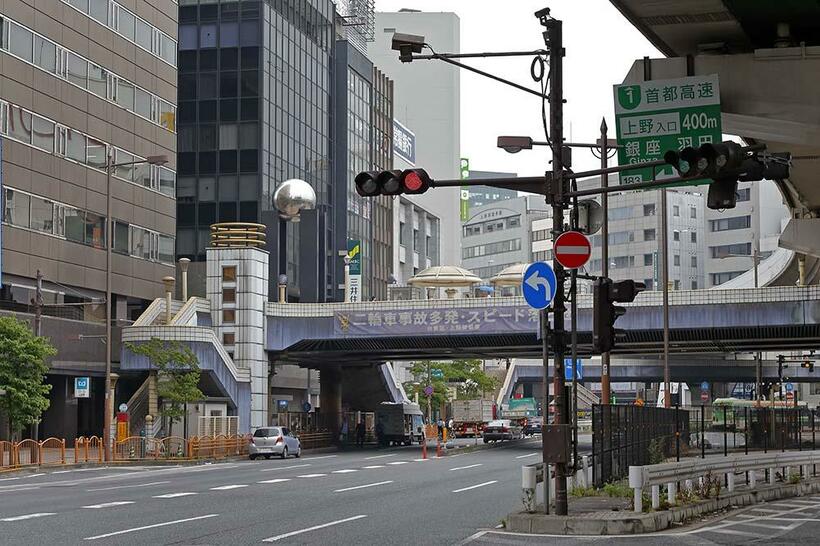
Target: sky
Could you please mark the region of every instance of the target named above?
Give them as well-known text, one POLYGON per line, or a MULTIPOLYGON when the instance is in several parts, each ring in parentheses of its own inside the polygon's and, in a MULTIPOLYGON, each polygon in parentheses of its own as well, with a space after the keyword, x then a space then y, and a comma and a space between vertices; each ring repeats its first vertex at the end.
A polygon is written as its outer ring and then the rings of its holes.
MULTIPOLYGON (((542 28, 534 15, 537 10, 550 6, 553 17, 563 20, 563 32, 566 55, 564 59, 564 137, 576 142, 594 142, 599 136, 602 117, 606 117, 610 138, 615 138, 612 85, 621 83, 635 60, 648 56, 658 58, 663 56, 606 0, 534 0, 375 0, 376 11, 397 11, 404 7, 430 12, 455 12, 461 21, 461 52, 514 51, 544 49, 542 28)), ((510 172, 524 176, 539 175, 548 169, 549 151, 543 147, 512 155, 496 148, 496 137, 500 135, 525 135, 544 141, 539 98, 463 70, 461 74, 461 156, 469 158, 471 169, 510 172)), ((491 59, 468 59, 466 63, 514 81, 535 90, 539 85, 530 78, 531 57, 491 59)), ((600 163, 588 150, 576 149, 573 153, 574 171, 599 168, 600 163)))

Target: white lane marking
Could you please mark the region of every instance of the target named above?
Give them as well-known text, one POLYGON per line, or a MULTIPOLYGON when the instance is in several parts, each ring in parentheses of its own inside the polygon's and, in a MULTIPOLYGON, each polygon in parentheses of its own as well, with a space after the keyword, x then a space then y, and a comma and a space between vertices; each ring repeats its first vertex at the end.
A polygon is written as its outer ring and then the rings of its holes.
POLYGON ((293 465, 277 467, 273 468, 261 469, 260 472, 264 472, 279 471, 288 470, 298 468, 302 468, 312 466, 309 464, 300 464, 298 465, 293 465))
POLYGON ((431 459, 418 458, 420 459, 413 459, 414 462, 424 462, 429 460, 431 459))
POLYGON ((116 501, 112 502, 104 503, 100 504, 83 506, 82 508, 87 509, 99 509, 120 506, 134 504, 134 501, 116 501))
POLYGON ((367 469, 372 469, 385 468, 385 466, 383 465, 372 465, 368 466, 365 466, 362 468, 367 469))
POLYGON ((33 490, 39 489, 42 487, 40 486, 17 486, 16 488, 12 489, 4 489, 0 488, 0 493, 4 493, 8 492, 9 493, 13 492, 33 490))
POLYGON ((393 457, 397 454, 383 454, 385 455, 380 455, 367 457, 363 460, 370 460, 384 458, 389 457, 393 457))
POLYGON ((188 496, 197 495, 197 493, 193 492, 180 492, 178 493, 172 493, 154 496, 153 498, 168 499, 188 496))
POLYGON ((478 464, 467 465, 469 466, 457 467, 449 469, 449 471, 455 471, 473 468, 478 467, 484 465, 481 463, 476 463, 478 464))
POLYGON ((138 527, 90 537, 85 537, 84 540, 95 540, 139 531, 189 522, 218 517, 218 514, 210 514, 201 516, 177 520, 155 524, 138 527))
POLYGON ((327 474, 323 473, 317 473, 313 474, 308 474, 296 476, 299 478, 314 478, 327 476, 327 474))
POLYGON ((11 522, 24 520, 42 517, 54 515, 57 513, 34 513, 32 514, 23 515, 17 516, 4 518, 0 519, 0 521, 5 522, 11 522))
POLYGON ((340 470, 336 470, 331 472, 335 474, 340 474, 353 473, 358 471, 359 470, 351 469, 344 469, 340 470))
POLYGON ((6 478, 0 479, 0 482, 17 480, 21 479, 19 476, 17 477, 6 478))
POLYGON ((724 534, 740 536, 760 537, 764 536, 762 534, 734 530, 725 528, 717 529, 704 528, 700 531, 705 532, 724 534))
POLYGON ((497 483, 497 480, 493 480, 491 481, 490 481, 475 485, 455 490, 451 491, 454 493, 457 493, 474 489, 490 485, 497 483))
POLYGON ((480 538, 491 531, 485 531, 480 531, 468 537, 457 544, 456 546, 463 546, 472 542, 480 538))
POLYGON ((290 479, 284 478, 278 478, 280 479, 275 479, 260 481, 256 483, 263 484, 269 484, 286 482, 290 481, 290 479))
POLYGON ((334 490, 335 493, 355 490, 373 487, 388 484, 393 483, 392 479, 391 481, 385 481, 368 484, 357 486, 340 489, 334 490))
POLYGON ((305 458, 307 459, 312 460, 318 460, 323 459, 334 458, 338 456, 336 455, 326 455, 328 456, 309 457, 305 458))
POLYGON ((46 475, 44 474, 46 473, 34 473, 36 474, 31 474, 26 477, 30 478, 37 477, 46 475))
POLYGON ((62 474, 69 473, 72 471, 68 470, 64 470, 60 471, 56 471, 50 473, 52 474, 62 474))
POLYGON ((401 465, 410 464, 406 461, 395 461, 393 462, 389 462, 386 464, 391 465, 401 465))
POLYGON ((217 491, 230 490, 249 487, 247 486, 249 485, 239 484, 235 484, 233 485, 228 485, 213 487, 209 489, 212 490, 217 491))
POLYGON ((783 530, 787 530, 792 529, 792 526, 787 526, 773 525, 753 522, 747 521, 734 521, 733 524, 737 525, 758 527, 770 529, 783 530))
POLYGON ((274 542, 286 538, 312 531, 360 519, 368 517, 366 515, 359 515, 348 518, 342 519, 296 531, 294 531, 265 539, 263 542, 274 542))
POLYGON ((128 485, 116 486, 101 488, 86 489, 87 492, 106 491, 122 489, 131 488, 140 488, 153 486, 167 484, 171 481, 160 481, 158 482, 152 482, 144 484, 128 485))
POLYGON ((539 453, 537 452, 533 452, 535 453, 526 454, 526 455, 517 456, 514 458, 519 459, 526 458, 538 455, 539 453))

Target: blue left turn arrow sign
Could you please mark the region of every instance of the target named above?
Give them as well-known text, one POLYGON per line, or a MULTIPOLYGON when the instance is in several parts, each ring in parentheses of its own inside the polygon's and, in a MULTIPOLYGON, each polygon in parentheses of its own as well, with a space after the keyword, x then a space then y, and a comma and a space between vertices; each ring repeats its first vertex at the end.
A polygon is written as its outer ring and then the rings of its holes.
POLYGON ((522 287, 523 295, 528 305, 536 309, 543 309, 548 307, 554 298, 557 283, 555 274, 551 266, 545 262, 535 262, 525 270, 522 283, 522 287))

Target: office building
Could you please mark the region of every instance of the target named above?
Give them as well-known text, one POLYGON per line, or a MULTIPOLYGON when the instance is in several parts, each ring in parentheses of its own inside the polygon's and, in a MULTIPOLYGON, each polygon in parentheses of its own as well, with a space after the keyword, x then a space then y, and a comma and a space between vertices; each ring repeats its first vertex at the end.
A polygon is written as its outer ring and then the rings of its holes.
MULTIPOLYGON (((608 205, 609 245, 609 277, 615 280, 630 279, 645 283, 648 290, 661 289, 662 267, 659 251, 661 240, 661 194, 657 191, 637 191, 610 194, 608 205)), ((676 291, 705 288, 705 272, 704 249, 705 245, 704 198, 703 194, 674 188, 667 191, 668 211, 669 277, 670 287, 676 291)), ((534 260, 552 260, 552 220, 537 220, 532 226, 534 260)), ((602 275, 601 251, 602 237, 600 231, 590 237, 593 249, 590 261, 586 267, 587 274, 602 275)), ((598 178, 579 181, 579 188, 593 187, 599 184, 598 178)), ((614 175, 610 180, 610 185, 617 185, 617 179, 614 175)))
POLYGON ((788 210, 783 203, 781 194, 773 182, 769 181, 740 183, 738 187, 736 208, 721 210, 706 210, 706 287, 718 286, 740 275, 754 266, 753 254, 758 253, 761 260, 769 256, 777 249, 779 236, 782 230, 782 221, 789 216, 788 210))
MULTIPOLYGON (((163 293, 162 278, 174 273, 176 167, 177 3, 173 0, 119 1, 17 0, 0 3, 0 130, 3 212, 1 313, 15 312, 23 319, 30 318, 38 270, 43 277, 43 333, 58 348, 46 381, 51 384, 50 403, 35 434, 69 438, 102 434, 105 362, 106 245, 112 245, 112 320, 115 327, 112 352, 116 368, 119 357, 119 327, 140 315, 152 300, 163 293), (75 397, 74 377, 90 377, 90 397, 75 397), (109 159, 118 166, 108 181, 106 171, 109 159), (107 195, 111 197, 111 218, 107 218, 107 195), (160 155, 168 156, 165 165, 155 164, 160 155), (153 165, 145 160, 154 155, 153 165)), ((128 390, 127 377, 117 386, 128 390)))
POLYGON ((533 242, 531 228, 534 221, 548 217, 548 206, 541 196, 523 196, 488 204, 471 210, 470 218, 462 224, 462 266, 486 281, 510 265, 532 262, 533 242))
MULTIPOLYGON (((518 194, 517 190, 505 188, 498 188, 487 186, 470 186, 468 189, 469 195, 468 208, 471 209, 490 203, 517 198, 518 194)), ((511 173, 488 171, 478 171, 470 170, 468 180, 479 180, 491 178, 510 178, 517 177, 517 173, 511 173)))
POLYGON ((286 273, 290 301, 324 301, 334 290, 333 270, 338 259, 336 243, 332 238, 335 206, 331 177, 331 83, 335 12, 332 0, 302 0, 296 10, 290 3, 184 0, 179 7, 179 122, 178 255, 192 259, 192 280, 201 279, 210 225, 217 222, 250 222, 266 224, 269 252, 269 294, 275 294, 279 275, 286 273), (299 223, 281 221, 271 201, 278 184, 290 178, 304 179, 317 191, 317 210, 304 212, 299 223), (280 230, 286 231, 286 248, 280 249, 280 230))
MULTIPOLYGON (((395 13, 376 12, 375 41, 368 49, 369 58, 394 82, 394 117, 415 134, 415 149, 411 163, 426 170, 435 179, 454 179, 460 176, 460 76, 458 68, 440 62, 400 63, 398 53, 390 47, 395 32, 423 35, 437 51, 460 52, 460 21, 454 13, 428 13, 406 10, 395 13)), ((440 254, 448 265, 459 265, 461 253, 460 244, 459 189, 441 189, 410 197, 410 201, 440 220, 442 237, 440 243, 440 254)))

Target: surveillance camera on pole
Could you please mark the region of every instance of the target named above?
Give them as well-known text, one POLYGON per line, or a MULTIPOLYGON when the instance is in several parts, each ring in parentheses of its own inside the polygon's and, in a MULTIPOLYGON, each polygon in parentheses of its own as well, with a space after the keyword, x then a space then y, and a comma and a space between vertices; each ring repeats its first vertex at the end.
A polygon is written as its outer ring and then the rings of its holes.
POLYGON ((417 54, 421 52, 425 43, 425 38, 424 36, 399 33, 394 33, 392 40, 392 49, 400 52, 399 58, 401 62, 411 62, 413 53, 417 54))

